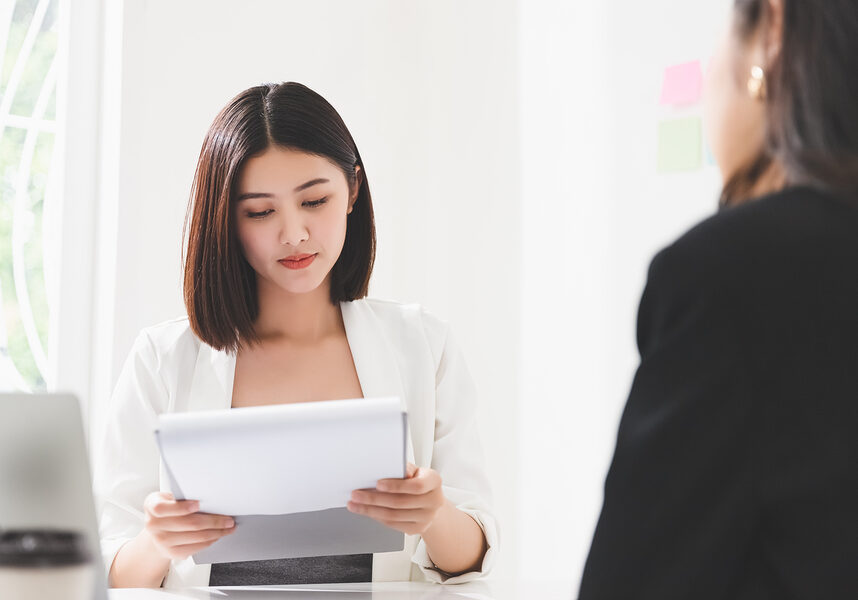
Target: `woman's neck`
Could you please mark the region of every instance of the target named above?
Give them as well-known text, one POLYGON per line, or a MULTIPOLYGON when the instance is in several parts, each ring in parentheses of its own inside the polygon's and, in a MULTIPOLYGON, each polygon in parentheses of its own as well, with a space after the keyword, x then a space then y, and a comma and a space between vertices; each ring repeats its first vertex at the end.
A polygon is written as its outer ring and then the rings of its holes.
POLYGON ((755 198, 770 194, 781 190, 785 188, 787 184, 786 172, 782 165, 776 159, 772 161, 763 173, 757 179, 751 188, 749 194, 749 198, 755 198))
POLYGON ((344 331, 342 317, 339 305, 331 304, 329 280, 327 280, 315 290, 302 294, 292 294, 260 278, 257 285, 259 308, 259 312, 254 325, 257 335, 262 342, 271 341, 292 341, 302 343, 310 343, 344 331))

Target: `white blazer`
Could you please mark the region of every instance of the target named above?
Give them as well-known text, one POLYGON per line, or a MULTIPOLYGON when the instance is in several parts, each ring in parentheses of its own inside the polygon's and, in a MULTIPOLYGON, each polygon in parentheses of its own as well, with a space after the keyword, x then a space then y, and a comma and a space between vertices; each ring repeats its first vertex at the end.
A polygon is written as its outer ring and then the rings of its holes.
MULTIPOLYGON (((480 570, 449 578, 435 568, 420 536, 406 536, 405 551, 373 555, 372 581, 430 581, 448 583, 465 582, 485 575, 494 563, 498 542, 497 525, 489 504, 490 488, 483 465, 475 412, 475 389, 460 351, 450 337, 448 326, 418 306, 367 299, 341 303, 345 330, 364 397, 399 396, 407 409, 410 436, 407 459, 414 464, 439 471, 446 498, 477 521, 486 536, 488 548, 480 570)), ((192 332, 186 317, 145 329, 138 336, 121 373, 111 400, 105 442, 95 468, 95 488, 98 501, 103 554, 108 570, 121 546, 139 533, 144 526, 143 501, 154 490, 170 491, 153 434, 160 413, 230 408, 236 355, 216 350, 201 342, 192 332)), ((209 581, 210 565, 196 565, 191 558, 172 561, 164 587, 206 586, 209 581)))

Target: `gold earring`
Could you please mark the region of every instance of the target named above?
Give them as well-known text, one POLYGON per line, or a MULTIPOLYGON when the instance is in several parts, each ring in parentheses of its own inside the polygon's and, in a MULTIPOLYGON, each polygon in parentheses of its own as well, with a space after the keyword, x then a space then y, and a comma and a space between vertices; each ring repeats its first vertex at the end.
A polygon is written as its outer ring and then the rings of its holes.
POLYGON ((747 86, 749 94, 754 100, 762 100, 766 99, 767 90, 765 74, 761 66, 754 65, 751 69, 751 73, 747 83, 747 86))

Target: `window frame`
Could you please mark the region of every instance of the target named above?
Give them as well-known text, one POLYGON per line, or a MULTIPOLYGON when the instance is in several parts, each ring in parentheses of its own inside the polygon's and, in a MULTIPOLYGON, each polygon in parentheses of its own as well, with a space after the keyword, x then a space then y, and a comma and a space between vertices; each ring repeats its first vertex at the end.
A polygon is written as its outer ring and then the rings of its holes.
MULTIPOLYGON (((102 213, 105 188, 102 179, 103 134, 104 130, 103 108, 105 31, 104 26, 105 0, 60 0, 61 74, 57 84, 57 141, 61 149, 60 183, 62 194, 57 263, 58 283, 51 323, 49 356, 54 375, 49 391, 73 392, 81 401, 88 434, 92 431, 92 415, 96 412, 92 398, 97 397, 95 370, 98 314, 106 309, 100 290, 109 283, 98 277, 101 268, 95 249, 104 248, 102 226, 109 222, 102 213)), ((99 255, 114 253, 101 251, 99 255)))

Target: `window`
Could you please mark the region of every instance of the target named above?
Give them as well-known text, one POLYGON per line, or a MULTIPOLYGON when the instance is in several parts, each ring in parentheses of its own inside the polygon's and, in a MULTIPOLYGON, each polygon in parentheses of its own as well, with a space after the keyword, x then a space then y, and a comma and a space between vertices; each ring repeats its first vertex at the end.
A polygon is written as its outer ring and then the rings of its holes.
POLYGON ((59 0, 4 0, 0 5, 0 390, 44 390, 51 382, 52 377, 49 358, 51 313, 55 306, 57 279, 53 262, 50 257, 56 256, 56 229, 59 217, 59 204, 57 174, 61 161, 57 154, 56 85, 58 77, 59 0))

